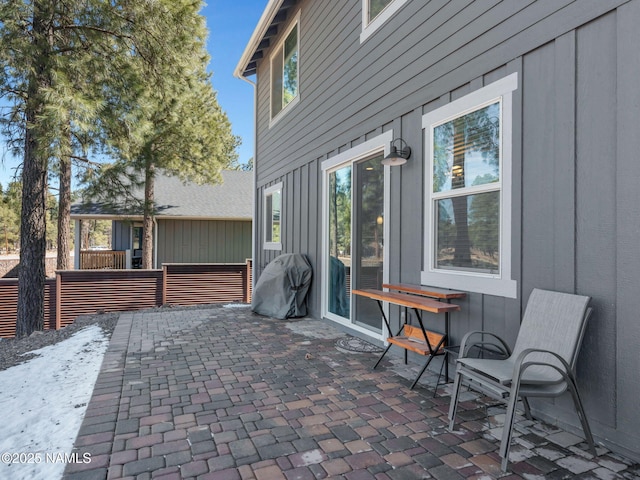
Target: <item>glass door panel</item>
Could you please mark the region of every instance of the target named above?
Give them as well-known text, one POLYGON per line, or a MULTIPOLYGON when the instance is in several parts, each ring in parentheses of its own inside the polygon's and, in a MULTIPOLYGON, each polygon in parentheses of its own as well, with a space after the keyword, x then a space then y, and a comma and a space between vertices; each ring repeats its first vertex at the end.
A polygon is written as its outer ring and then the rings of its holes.
MULTIPOLYGON (((384 207, 384 168, 381 162, 383 156, 378 156, 355 164, 356 176, 354 203, 355 203, 353 253, 353 286, 358 289, 373 288, 382 290, 384 257, 384 219, 383 215, 384 207)), ((381 329, 381 314, 376 302, 360 296, 354 296, 354 314, 351 318, 354 322, 368 328, 381 329)))
POLYGON ((381 315, 377 304, 369 299, 351 295, 351 289, 382 288, 384 267, 384 168, 381 163, 382 154, 362 161, 350 163, 339 167, 327 173, 327 204, 328 219, 325 233, 328 247, 328 274, 325 286, 327 294, 326 311, 333 316, 340 317, 334 319, 366 329, 380 332, 382 328, 381 315))
POLYGON ((348 320, 350 316, 351 278, 351 200, 352 194, 351 189, 352 167, 349 165, 329 173, 328 210, 329 214, 328 225, 329 265, 328 290, 328 311, 348 320))

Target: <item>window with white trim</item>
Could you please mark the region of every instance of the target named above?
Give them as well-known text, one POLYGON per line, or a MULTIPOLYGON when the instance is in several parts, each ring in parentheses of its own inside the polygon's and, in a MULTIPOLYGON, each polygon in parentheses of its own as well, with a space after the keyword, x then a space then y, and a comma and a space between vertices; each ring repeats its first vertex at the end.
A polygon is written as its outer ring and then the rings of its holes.
POLYGON ((282 231, 282 183, 279 183, 264 190, 264 241, 263 248, 269 250, 282 250, 282 245, 281 239, 282 231))
POLYGON ((426 242, 422 283, 509 297, 516 296, 516 282, 511 279, 511 203, 512 93, 517 87, 517 74, 513 74, 423 116, 423 127, 425 131, 425 151, 427 163, 425 183, 427 189, 425 215, 425 234, 426 242))
POLYGON ((297 103, 299 96, 299 12, 295 20, 285 33, 279 44, 277 44, 271 57, 271 120, 273 121, 289 107, 297 103))
POLYGON ((382 25, 388 21, 408 0, 362 0, 362 32, 360 36, 360 42, 362 43, 382 25))

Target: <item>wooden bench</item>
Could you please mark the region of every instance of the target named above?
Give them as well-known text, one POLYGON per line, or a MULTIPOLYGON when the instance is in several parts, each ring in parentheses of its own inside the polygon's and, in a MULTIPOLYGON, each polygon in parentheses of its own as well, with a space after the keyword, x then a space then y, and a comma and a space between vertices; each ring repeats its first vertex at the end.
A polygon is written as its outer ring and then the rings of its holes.
MULTIPOLYGON (((446 354, 445 349, 448 333, 448 320, 449 312, 461 309, 458 305, 443 302, 432 298, 404 293, 390 292, 374 289, 357 289, 352 291, 353 294, 373 299, 377 301, 384 321, 389 333, 387 340, 389 344, 374 366, 376 368, 392 346, 395 345, 405 349, 405 363, 407 363, 407 351, 412 351, 421 355, 429 357, 424 366, 415 379, 411 387, 412 390, 435 356, 446 354), (413 308, 419 323, 419 327, 413 326, 406 323, 402 325, 397 334, 393 335, 390 325, 383 308, 382 302, 387 302, 406 308, 413 308), (422 311, 437 314, 445 313, 445 323, 447 331, 443 334, 426 330, 421 315, 422 311)), ((409 318, 405 314, 405 319, 409 318)))

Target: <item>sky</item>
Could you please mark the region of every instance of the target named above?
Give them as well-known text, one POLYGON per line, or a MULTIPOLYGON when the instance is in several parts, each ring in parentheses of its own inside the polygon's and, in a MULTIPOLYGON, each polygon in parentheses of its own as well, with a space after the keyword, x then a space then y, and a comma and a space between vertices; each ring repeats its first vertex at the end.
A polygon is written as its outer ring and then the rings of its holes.
MULTIPOLYGON (((218 102, 229 118, 234 134, 241 137, 242 143, 238 150, 240 163, 246 163, 253 155, 253 135, 254 87, 248 83, 234 77, 233 72, 269 0, 208 0, 201 13, 206 18, 209 31, 207 48, 211 57, 209 69, 213 74, 212 82, 218 96, 218 102)), ((3 156, 4 144, 0 148, 0 183, 4 188, 13 177, 16 165, 21 164, 21 159, 13 159, 7 155, 3 156)))

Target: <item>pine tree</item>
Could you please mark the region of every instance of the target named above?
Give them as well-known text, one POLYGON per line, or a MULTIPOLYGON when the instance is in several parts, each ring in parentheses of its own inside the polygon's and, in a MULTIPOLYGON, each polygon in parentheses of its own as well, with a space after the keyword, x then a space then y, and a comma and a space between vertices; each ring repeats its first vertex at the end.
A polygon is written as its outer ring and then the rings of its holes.
POLYGON ((86 195, 107 202, 111 198, 127 197, 136 206, 136 199, 131 197, 136 187, 144 188, 143 211, 143 249, 142 268, 152 268, 153 250, 152 232, 155 212, 154 193, 154 180, 158 170, 186 181, 198 183, 215 183, 221 181, 220 171, 234 163, 239 139, 231 133, 230 123, 219 105, 206 69, 209 58, 205 50, 206 30, 204 18, 198 13, 203 4, 186 0, 166 0, 159 2, 161 10, 158 16, 163 19, 164 28, 156 43, 149 45, 140 45, 145 49, 132 59, 141 82, 137 83, 136 97, 132 99, 133 105, 125 117, 116 119, 111 123, 110 142, 114 154, 119 160, 102 171, 100 176, 91 180, 86 195))
MULTIPOLYGON (((148 171, 151 177, 156 166, 188 173, 192 168, 176 166, 177 155, 165 155, 171 149, 163 143, 176 138, 177 129, 198 125, 205 129, 203 119, 215 115, 209 112, 201 119, 182 119, 175 117, 189 108, 178 93, 180 89, 203 89, 204 37, 206 31, 202 17, 198 13, 202 2, 182 0, 69 0, 62 2, 55 0, 0 0, 0 98, 11 104, 12 110, 0 119, 4 133, 9 135, 10 148, 23 154, 22 177, 21 250, 17 327, 17 337, 24 336, 43 328, 46 238, 47 180, 52 165, 59 163, 63 172, 68 159, 79 159, 86 164, 86 152, 91 148, 102 148, 107 152, 117 152, 127 166, 137 172, 148 171), (157 128, 159 124, 172 125, 165 131, 157 128)), ((211 132, 190 135, 203 142, 201 153, 206 155, 212 149, 205 143, 216 134, 211 132)), ((216 105, 214 92, 202 98, 216 105)), ((218 107, 216 111, 228 127, 228 123, 218 107)), ((196 168, 197 176, 212 177, 196 168)), ((234 152, 235 144, 233 140, 229 151, 234 152)), ((222 152, 216 161, 224 161, 222 152)))

